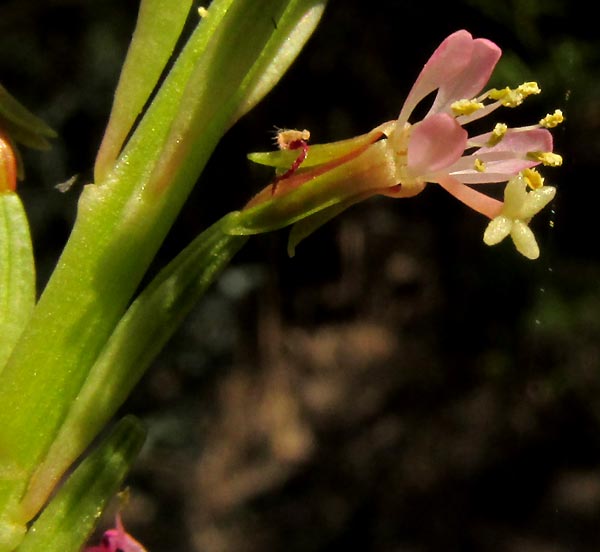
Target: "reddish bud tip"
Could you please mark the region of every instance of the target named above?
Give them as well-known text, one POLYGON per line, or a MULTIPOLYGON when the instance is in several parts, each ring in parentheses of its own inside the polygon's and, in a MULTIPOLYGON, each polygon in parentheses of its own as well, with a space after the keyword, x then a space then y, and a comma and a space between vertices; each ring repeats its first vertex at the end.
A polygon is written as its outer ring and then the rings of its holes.
POLYGON ((16 156, 11 143, 4 133, 0 131, 0 193, 14 192, 16 188, 17 174, 17 165, 16 156))

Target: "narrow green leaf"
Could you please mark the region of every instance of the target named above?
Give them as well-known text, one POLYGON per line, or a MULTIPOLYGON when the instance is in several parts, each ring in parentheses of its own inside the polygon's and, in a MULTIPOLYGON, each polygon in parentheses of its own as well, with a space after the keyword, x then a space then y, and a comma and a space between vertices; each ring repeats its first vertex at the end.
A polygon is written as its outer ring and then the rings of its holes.
POLYGON ((119 80, 107 128, 97 156, 95 167, 95 179, 100 182, 106 175, 119 153, 128 134, 155 87, 159 78, 171 56, 184 25, 192 4, 192 0, 142 0, 140 7, 136 26, 129 49, 119 80))
POLYGON ((28 221, 19 197, 15 192, 0 193, 0 373, 4 366, 14 346, 31 315, 35 301, 35 270, 28 221))
MULTIPOLYGON (((287 3, 284 10, 279 9, 280 2, 273 2, 272 8, 266 7, 267 14, 271 16, 271 22, 275 28, 257 60, 247 75, 238 91, 243 100, 239 102, 239 106, 232 119, 236 120, 255 106, 273 87, 287 70, 298 54, 302 46, 312 34, 318 23, 324 11, 326 0, 294 0, 287 3)), ((256 28, 261 20, 257 17, 256 28)))
POLYGON ((16 552, 78 552, 90 535, 109 500, 114 496, 121 486, 144 441, 145 432, 140 423, 133 417, 126 417, 121 420, 103 443, 81 463, 34 523, 18 548, 16 552))
POLYGON ((278 81, 298 54, 318 22, 327 0, 215 0, 210 6, 207 15, 182 52, 173 70, 134 135, 125 148, 116 172, 140 165, 149 166, 148 159, 156 160, 152 172, 144 174, 144 180, 139 182, 138 188, 149 195, 163 192, 167 187, 189 191, 188 184, 195 181, 221 135, 226 130, 257 103, 278 81), (172 121, 162 142, 147 146, 146 137, 151 130, 159 138, 164 118, 172 121), (161 155, 151 149, 155 144, 161 148, 161 155), (179 100, 176 113, 171 108, 179 100))
POLYGON ((47 138, 52 138, 57 135, 46 123, 30 112, 19 102, 0 84, 0 126, 17 142, 21 143, 26 146, 38 149, 46 149, 50 146, 47 138))
POLYGON ((36 512, 46 499, 55 484, 73 461, 88 445, 96 434, 113 415, 145 371, 155 356, 203 294, 246 241, 246 237, 228 235, 227 230, 237 216, 235 213, 225 217, 201 234, 169 264, 159 274, 134 302, 120 322, 91 371, 45 459, 34 473, 21 507, 28 517, 36 512))

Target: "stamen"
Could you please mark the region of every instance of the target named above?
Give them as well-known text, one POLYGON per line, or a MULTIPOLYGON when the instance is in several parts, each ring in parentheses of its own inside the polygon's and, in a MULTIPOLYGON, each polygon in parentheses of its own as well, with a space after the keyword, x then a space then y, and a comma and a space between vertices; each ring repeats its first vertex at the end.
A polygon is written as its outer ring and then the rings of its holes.
POLYGON ((540 162, 545 166, 556 167, 561 166, 563 161, 562 157, 558 154, 550 152, 530 152, 526 155, 531 159, 540 162))
POLYGON ((508 130, 508 126, 504 123, 497 123, 494 128, 488 141, 489 147, 497 145, 503 138, 508 130))
POLYGON ((520 85, 515 89, 512 89, 508 87, 500 90, 496 89, 491 89, 488 93, 488 97, 499 102, 506 107, 515 107, 521 104, 527 96, 534 94, 539 94, 541 90, 536 82, 527 82, 520 85))
POLYGON ((474 164, 474 169, 479 172, 485 172, 486 168, 486 167, 485 163, 480 160, 481 159, 476 158, 474 164))
POLYGON ((484 104, 475 100, 461 99, 451 104, 451 108, 454 116, 457 117, 465 115, 469 115, 483 108, 484 104))
POLYGON ((544 182, 544 179, 539 172, 532 168, 528 168, 521 171, 521 174, 525 180, 528 186, 533 190, 538 189, 542 187, 544 182))
POLYGON ((564 117, 562 111, 557 108, 553 114, 547 114, 544 118, 539 121, 539 123, 542 127, 549 128, 553 128, 564 121, 564 117))

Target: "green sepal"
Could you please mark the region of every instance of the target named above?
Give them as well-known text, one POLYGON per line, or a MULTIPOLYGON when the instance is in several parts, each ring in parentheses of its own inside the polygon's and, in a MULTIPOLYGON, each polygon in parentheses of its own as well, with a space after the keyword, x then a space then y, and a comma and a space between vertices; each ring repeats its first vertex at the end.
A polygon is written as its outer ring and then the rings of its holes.
POLYGON ((102 444, 81 463, 54 497, 28 531, 16 552, 78 552, 89 537, 107 504, 120 488, 145 439, 145 431, 139 421, 131 415, 121 420, 102 444))
POLYGON ((393 185, 397 180, 393 155, 388 140, 379 140, 343 157, 293 176, 286 181, 278 183, 281 190, 286 186, 290 188, 273 195, 270 191, 270 187, 259 193, 240 213, 237 225, 231 228, 231 232, 241 235, 259 234, 288 226, 338 204, 351 204, 356 196, 367 197, 382 189, 393 185))
MULTIPOLYGON (((313 167, 327 163, 350 154, 354 151, 364 147, 372 143, 382 136, 385 125, 381 125, 368 133, 349 139, 323 144, 309 145, 308 155, 301 165, 302 168, 306 168, 313 167)), ((298 150, 288 150, 290 149, 267 152, 257 152, 248 154, 247 157, 252 162, 281 169, 289 168, 290 166, 298 156, 298 150)))

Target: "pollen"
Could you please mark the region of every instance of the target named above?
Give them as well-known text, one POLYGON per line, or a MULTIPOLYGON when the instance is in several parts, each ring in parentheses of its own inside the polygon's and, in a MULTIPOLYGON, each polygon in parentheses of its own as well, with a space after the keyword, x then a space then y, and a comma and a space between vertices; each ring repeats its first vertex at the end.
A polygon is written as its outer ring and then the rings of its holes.
POLYGON ((553 114, 548 114, 538 122, 542 127, 549 128, 553 128, 557 126, 564 121, 564 117, 562 111, 557 108, 553 114))
POLYGON ((478 172, 485 172, 486 168, 486 164, 479 159, 475 159, 474 165, 474 169, 478 172))
POLYGON ((541 162, 544 166, 555 167, 561 166, 563 161, 562 157, 558 154, 551 152, 529 152, 528 157, 533 160, 541 162))
POLYGON ((532 168, 528 168, 521 171, 522 175, 529 188, 533 190, 538 189, 542 187, 544 182, 544 179, 539 172, 532 168))
POLYGON ((208 16, 208 9, 204 7, 200 6, 198 9, 198 13, 200 17, 204 19, 204 18, 208 16))
POLYGON ((497 123, 491 133, 491 135, 488 141, 488 146, 494 146, 498 144, 503 138, 508 130, 508 126, 504 123, 497 123))
POLYGON ((451 108, 454 116, 456 117, 464 115, 469 115, 483 108, 484 104, 475 100, 461 99, 451 104, 451 108))
POLYGON ((491 89, 488 93, 488 97, 499 102, 506 107, 515 107, 521 104, 525 98, 531 95, 539 94, 541 90, 536 82, 526 82, 513 89, 507 87, 503 89, 491 89))
POLYGON ((290 149, 290 145, 301 140, 307 142, 310 138, 310 132, 305 129, 301 131, 297 130, 283 129, 278 131, 276 137, 276 142, 280 150, 285 150, 290 149))

